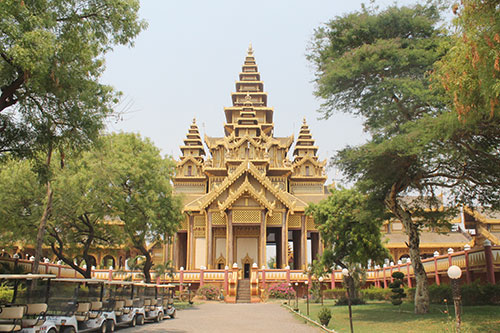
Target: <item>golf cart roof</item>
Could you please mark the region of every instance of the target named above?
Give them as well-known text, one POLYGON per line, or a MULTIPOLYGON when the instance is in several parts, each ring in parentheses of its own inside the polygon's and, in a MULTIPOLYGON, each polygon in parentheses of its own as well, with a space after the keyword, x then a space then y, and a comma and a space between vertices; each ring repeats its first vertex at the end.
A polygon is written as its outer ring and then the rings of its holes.
POLYGON ((107 280, 95 279, 89 279, 67 278, 58 278, 51 281, 58 282, 62 282, 79 283, 83 283, 94 284, 105 283, 106 281, 107 280))
POLYGON ((173 284, 160 284, 158 285, 157 286, 157 287, 162 288, 172 288, 176 286, 173 284))
POLYGON ((20 280, 45 279, 52 279, 56 278, 56 275, 48 274, 0 274, 0 279, 7 279, 12 280, 17 279, 15 280, 20 280))
POLYGON ((138 282, 140 283, 133 283, 137 286, 146 287, 156 287, 156 284, 150 283, 138 282))

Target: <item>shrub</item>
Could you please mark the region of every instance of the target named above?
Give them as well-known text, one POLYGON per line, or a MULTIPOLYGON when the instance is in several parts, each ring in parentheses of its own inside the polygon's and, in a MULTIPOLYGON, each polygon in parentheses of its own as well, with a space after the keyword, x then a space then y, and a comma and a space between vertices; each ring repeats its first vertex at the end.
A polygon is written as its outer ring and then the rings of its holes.
POLYGON ((325 307, 322 307, 318 314, 318 318, 323 326, 327 326, 332 316, 331 311, 331 310, 325 307))
POLYGON ((440 285, 434 284, 429 286, 429 297, 430 303, 437 304, 442 304, 444 300, 445 299, 450 300, 452 299, 452 295, 451 286, 449 285, 444 284, 440 285))
POLYGON ((346 296, 346 289, 344 288, 337 288, 335 289, 327 289, 323 291, 323 294, 324 298, 331 299, 338 299, 346 296))
POLYGON ((12 301, 13 295, 14 290, 10 287, 4 284, 0 285, 0 304, 3 304, 8 303, 12 301))
MULTIPOLYGON (((336 300, 335 306, 343 306, 348 305, 348 298, 344 296, 345 297, 340 298, 336 300)), ((363 305, 367 303, 363 300, 364 299, 359 298, 353 298, 355 299, 351 299, 351 305, 363 305)))
POLYGON ((200 296, 205 297, 205 299, 210 300, 214 300, 218 298, 220 292, 219 287, 212 285, 204 285, 197 290, 197 294, 200 296))
POLYGON ((271 285, 268 289, 269 295, 269 297, 275 298, 284 299, 285 299, 289 297, 295 297, 295 291, 290 285, 289 287, 287 283, 279 283, 271 285))
POLYGON ((390 287, 392 292, 391 299, 391 303, 394 305, 401 305, 402 303, 402 299, 406 297, 406 295, 403 288, 402 287, 404 284, 403 280, 404 276, 405 275, 401 272, 394 272, 392 275, 393 279, 394 279, 392 283, 389 284, 389 288, 390 287))
POLYGON ((375 287, 371 287, 366 289, 362 289, 360 292, 363 299, 368 300, 388 300, 390 299, 391 291, 388 289, 381 288, 375 287))

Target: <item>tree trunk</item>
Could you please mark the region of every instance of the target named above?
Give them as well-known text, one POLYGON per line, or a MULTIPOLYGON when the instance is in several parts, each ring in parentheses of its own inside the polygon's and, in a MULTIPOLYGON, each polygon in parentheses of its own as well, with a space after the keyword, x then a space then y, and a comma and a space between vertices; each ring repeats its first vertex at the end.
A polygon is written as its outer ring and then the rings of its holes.
POLYGON ((356 288, 355 282, 353 277, 350 275, 346 277, 346 283, 348 287, 349 295, 352 301, 353 300, 358 298, 358 294, 356 288))
POLYGON ((153 265, 152 260, 152 258, 149 252, 143 245, 139 246, 135 246, 141 253, 141 254, 145 256, 146 259, 143 268, 143 272, 145 280, 145 283, 149 283, 151 282, 151 278, 150 271, 153 265))
POLYGON ((414 271, 416 283, 415 300, 414 299, 415 308, 414 310, 416 314, 424 314, 429 312, 429 294, 427 276, 423 265, 421 261, 419 247, 420 240, 418 226, 414 223, 413 223, 411 214, 400 206, 397 200, 394 190, 386 200, 386 204, 391 211, 402 223, 409 240, 409 253, 414 271))
POLYGON ((37 275, 38 271, 39 263, 41 259, 43 242, 46 229, 47 222, 51 213, 52 208, 52 204, 53 192, 51 186, 51 182, 47 180, 47 195, 46 193, 47 200, 39 225, 38 231, 37 233, 36 244, 34 260, 32 267, 32 273, 37 275))

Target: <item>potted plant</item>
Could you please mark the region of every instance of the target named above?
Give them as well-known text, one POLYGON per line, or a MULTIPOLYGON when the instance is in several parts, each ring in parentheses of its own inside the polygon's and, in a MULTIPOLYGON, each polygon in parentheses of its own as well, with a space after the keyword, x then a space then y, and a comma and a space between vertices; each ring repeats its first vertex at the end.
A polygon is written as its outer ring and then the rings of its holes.
POLYGON ((332 316, 331 311, 331 310, 325 307, 322 307, 318 314, 318 318, 319 318, 321 324, 326 327, 328 324, 332 316))

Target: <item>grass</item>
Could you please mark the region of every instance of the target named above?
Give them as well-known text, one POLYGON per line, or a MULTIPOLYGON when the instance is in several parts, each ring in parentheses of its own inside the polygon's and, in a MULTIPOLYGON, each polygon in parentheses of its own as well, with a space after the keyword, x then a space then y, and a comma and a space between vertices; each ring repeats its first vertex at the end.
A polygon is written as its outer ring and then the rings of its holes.
MULTIPOLYGON (((430 313, 425 315, 415 315, 413 303, 403 303, 400 314, 398 307, 386 302, 372 302, 365 305, 352 306, 354 332, 360 332, 379 333, 386 332, 455 332, 455 317, 453 305, 431 305, 430 313)), ((462 312, 462 332, 500 332, 500 306, 464 306, 462 312)), ((332 310, 332 316, 328 328, 341 332, 350 332, 348 306, 334 306, 334 301, 325 299, 325 305, 332 310)), ((310 318, 319 322, 317 315, 322 305, 310 303, 310 318)), ((299 300, 299 309, 302 314, 306 314, 306 300, 299 300)), ((290 306, 295 307, 294 299, 290 306)))

